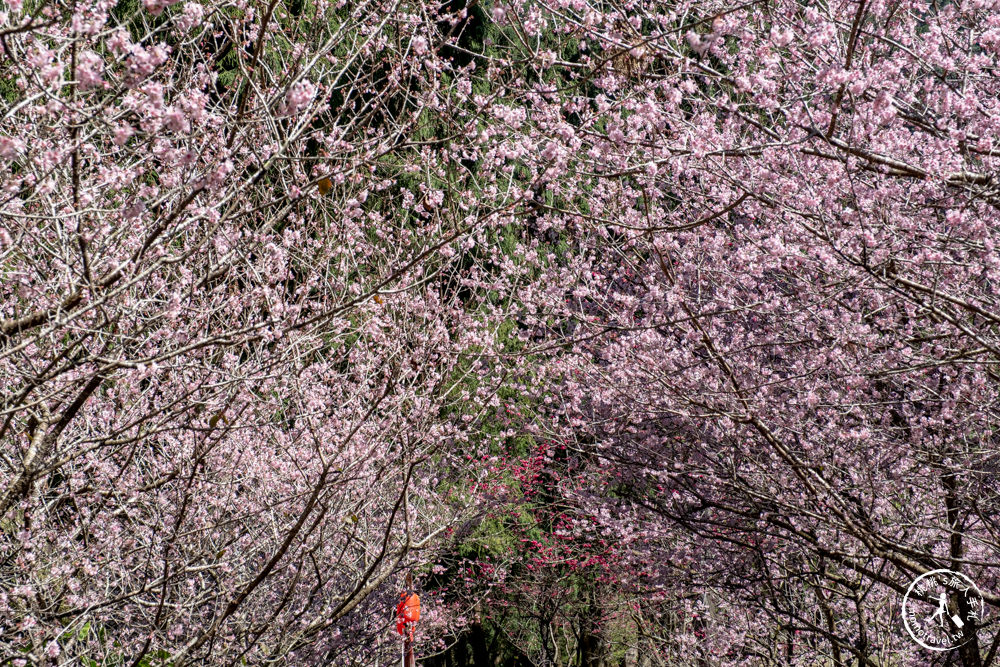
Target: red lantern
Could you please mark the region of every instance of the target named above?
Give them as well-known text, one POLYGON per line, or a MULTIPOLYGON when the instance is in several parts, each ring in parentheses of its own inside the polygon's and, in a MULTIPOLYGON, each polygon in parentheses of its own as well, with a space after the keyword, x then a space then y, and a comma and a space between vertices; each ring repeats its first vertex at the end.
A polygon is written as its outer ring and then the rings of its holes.
POLYGON ((400 601, 397 607, 397 617, 408 623, 414 623, 420 620, 420 604, 419 597, 414 593, 402 593, 400 597, 400 601))
POLYGON ((397 632, 401 635, 405 635, 408 626, 411 639, 414 631, 413 624, 420 620, 420 604, 419 597, 414 593, 403 592, 400 597, 400 601, 397 606, 397 622, 396 626, 397 632))

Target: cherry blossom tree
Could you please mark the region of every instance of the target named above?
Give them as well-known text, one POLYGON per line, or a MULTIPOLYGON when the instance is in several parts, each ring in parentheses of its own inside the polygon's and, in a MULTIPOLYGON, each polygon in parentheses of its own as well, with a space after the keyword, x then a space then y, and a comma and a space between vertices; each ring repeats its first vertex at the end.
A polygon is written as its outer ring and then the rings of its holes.
MULTIPOLYGON (((635 590, 672 599, 679 614, 692 595, 709 623, 686 623, 691 631, 660 645, 684 661, 863 664, 935 662, 905 635, 898 612, 905 589, 919 574, 942 567, 969 573, 993 608, 999 603, 995 512, 997 304, 997 13, 992 3, 633 3, 621 8, 563 2, 509 5, 501 16, 525 40, 546 29, 570 36, 546 56, 561 76, 526 122, 542 127, 564 123, 565 138, 547 137, 532 166, 546 186, 537 190, 538 227, 562 238, 568 251, 543 268, 544 277, 523 292, 531 353, 551 358, 547 377, 562 379, 535 392, 552 417, 537 430, 592 458, 613 494, 595 486, 589 510, 635 544, 635 590)), ((956 657, 965 665, 993 664, 998 641, 992 628, 969 623, 956 657)))
POLYGON ((473 65, 449 53, 460 18, 447 8, 418 3, 124 2, 6 2, 0 15, 4 104, 0 110, 0 585, 0 660, 14 664, 233 664, 237 662, 362 660, 388 649, 392 590, 405 570, 431 561, 445 533, 479 511, 466 492, 479 476, 480 460, 466 457, 477 419, 503 377, 487 364, 507 302, 483 298, 486 289, 510 291, 485 264, 495 257, 469 253, 502 223, 518 195, 481 187, 466 164, 496 139, 476 126, 489 100, 471 95, 473 65))

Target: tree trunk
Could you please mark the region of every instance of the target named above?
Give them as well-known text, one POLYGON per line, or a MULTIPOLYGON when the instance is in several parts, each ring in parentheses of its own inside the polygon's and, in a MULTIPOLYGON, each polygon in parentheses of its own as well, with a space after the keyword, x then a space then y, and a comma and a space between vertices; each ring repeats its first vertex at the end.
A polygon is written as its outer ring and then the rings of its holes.
POLYGON ((478 622, 470 624, 470 630, 469 639, 472 647, 473 655, 473 659, 475 667, 491 667, 491 662, 488 651, 485 632, 482 625, 478 622))

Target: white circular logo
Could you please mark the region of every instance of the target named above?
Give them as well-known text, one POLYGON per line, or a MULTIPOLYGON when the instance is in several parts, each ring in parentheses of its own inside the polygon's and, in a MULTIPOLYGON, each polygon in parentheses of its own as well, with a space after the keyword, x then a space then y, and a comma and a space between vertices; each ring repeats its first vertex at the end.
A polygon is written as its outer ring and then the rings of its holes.
POLYGON ((975 628, 981 624, 985 607, 984 601, 977 587, 966 575, 946 569, 941 569, 928 572, 918 577, 909 587, 904 597, 902 609, 904 625, 908 633, 921 646, 932 651, 945 651, 957 648, 971 640, 975 632, 975 628))

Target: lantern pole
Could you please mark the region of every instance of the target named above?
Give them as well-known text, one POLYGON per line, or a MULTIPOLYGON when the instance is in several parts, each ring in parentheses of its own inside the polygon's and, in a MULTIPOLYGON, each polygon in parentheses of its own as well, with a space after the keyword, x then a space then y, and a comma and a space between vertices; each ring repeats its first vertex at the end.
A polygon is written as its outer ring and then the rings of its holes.
MULTIPOLYGON (((414 649, 412 639, 412 627, 411 623, 407 623, 405 628, 403 652, 403 667, 415 667, 414 649)), ((405 581, 406 583, 406 596, 413 594, 413 587, 412 572, 407 572, 405 581)))

